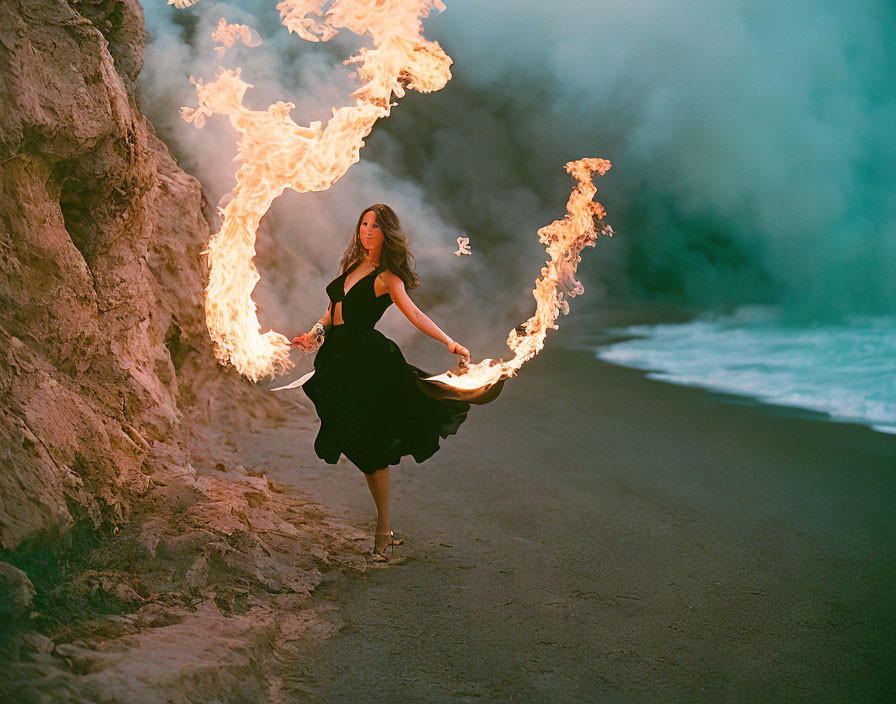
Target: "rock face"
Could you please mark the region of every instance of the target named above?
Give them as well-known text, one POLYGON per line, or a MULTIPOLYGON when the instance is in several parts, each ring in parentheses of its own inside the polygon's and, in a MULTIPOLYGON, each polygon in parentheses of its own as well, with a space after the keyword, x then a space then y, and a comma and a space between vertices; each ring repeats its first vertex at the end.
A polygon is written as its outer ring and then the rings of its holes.
POLYGON ((360 531, 331 520, 296 489, 273 484, 263 472, 243 466, 239 448, 226 440, 227 427, 270 427, 298 409, 217 364, 204 324, 202 252, 210 236, 200 184, 180 169, 139 110, 135 82, 141 68, 144 30, 142 9, 136 0, 0 0, 0 457, 0 701, 219 701, 214 684, 232 701, 280 701, 290 690, 288 661, 338 627, 338 616, 322 616, 333 607, 310 598, 331 571, 365 570, 360 531))
POLYGON ((247 413, 277 413, 277 401, 216 364, 203 322, 203 277, 201 252, 210 236, 199 182, 181 171, 138 108, 134 85, 142 64, 144 30, 142 9, 136 1, 85 0, 69 3, 46 0, 1 0, 0 5, 0 189, 0 361, 0 547, 11 549, 59 536, 86 517, 98 528, 103 521, 126 521, 135 498, 147 493, 166 472, 183 470, 189 438, 189 418, 200 419, 216 405, 238 400, 247 413))

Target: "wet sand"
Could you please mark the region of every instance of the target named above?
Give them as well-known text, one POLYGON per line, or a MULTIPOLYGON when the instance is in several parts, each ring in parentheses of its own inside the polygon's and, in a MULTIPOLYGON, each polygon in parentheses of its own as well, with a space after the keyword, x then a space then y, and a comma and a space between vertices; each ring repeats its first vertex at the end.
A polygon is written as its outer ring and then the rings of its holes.
MULTIPOLYGON (((391 526, 408 544, 395 550, 406 561, 335 580, 317 590, 323 598, 337 603, 344 626, 297 668, 291 683, 317 702, 591 701, 600 702, 882 702, 896 697, 896 436, 645 378, 641 372, 605 364, 585 351, 548 345, 491 405, 472 408, 466 424, 424 465, 409 459, 392 468, 391 526)), ((264 439, 258 451, 297 458, 290 470, 272 468, 271 479, 294 482, 339 517, 372 533, 375 513, 362 474, 344 460, 335 467, 315 459, 311 445, 318 421, 313 415, 297 415, 295 423, 264 439)))

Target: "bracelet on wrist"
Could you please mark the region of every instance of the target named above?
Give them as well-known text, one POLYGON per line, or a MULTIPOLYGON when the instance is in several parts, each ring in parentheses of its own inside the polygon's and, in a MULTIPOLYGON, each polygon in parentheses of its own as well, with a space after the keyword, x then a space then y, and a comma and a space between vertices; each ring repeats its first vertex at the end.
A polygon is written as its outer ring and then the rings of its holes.
POLYGON ((318 321, 312 328, 310 332, 316 336, 321 340, 326 336, 326 329, 322 323, 318 321))

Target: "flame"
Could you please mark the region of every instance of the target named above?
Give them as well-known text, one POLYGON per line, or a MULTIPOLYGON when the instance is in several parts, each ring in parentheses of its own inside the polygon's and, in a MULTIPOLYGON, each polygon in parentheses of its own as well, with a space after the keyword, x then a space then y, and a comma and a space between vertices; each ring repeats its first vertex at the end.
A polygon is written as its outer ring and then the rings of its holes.
POLYGON ((575 279, 577 265, 581 260, 580 253, 585 246, 594 246, 598 234, 613 236, 611 226, 602 224, 599 232, 595 226, 595 220, 602 221, 606 212, 601 204, 593 200, 596 193, 592 173, 603 175, 612 167, 608 159, 586 158, 566 163, 565 169, 579 181, 567 202, 567 216, 538 230, 539 241, 546 245, 546 252, 550 257, 537 280, 533 294, 536 300, 536 313, 524 323, 512 330, 507 339, 507 345, 515 355, 509 361, 486 359, 459 372, 448 371, 427 379, 461 389, 470 390, 489 387, 503 378, 514 376, 517 370, 543 348, 547 329, 558 329, 556 321, 561 310, 566 315, 570 311, 567 299, 583 293, 584 289, 581 283, 575 279))
POLYGON ((463 255, 468 255, 472 253, 469 246, 469 238, 465 236, 459 236, 457 239, 458 246, 458 250, 453 253, 458 256, 463 255))
POLYGON ((230 24, 226 22, 225 18, 220 18, 216 29, 211 36, 217 42, 223 44, 223 46, 215 47, 215 51, 222 52, 233 46, 237 39, 241 40, 245 46, 252 47, 260 45, 262 42, 257 32, 246 25, 238 24, 230 24))
MULTIPOLYGON (((260 277, 254 264, 256 227, 273 202, 287 187, 299 192, 327 190, 359 159, 359 151, 376 121, 391 114, 392 97, 403 98, 406 88, 428 93, 442 88, 450 78, 451 59, 437 43, 423 39, 421 19, 434 9, 445 10, 441 0, 286 0, 277 4, 284 26, 307 41, 328 41, 342 29, 371 37, 373 48, 363 48, 344 63, 355 64, 363 85, 351 94, 356 104, 334 110, 325 128, 319 121, 303 127, 288 117, 294 103, 278 101, 263 111, 252 111, 242 105, 243 95, 252 86, 241 79, 239 70, 220 69, 217 79, 209 84, 190 76, 197 90, 198 107, 181 109, 182 118, 201 129, 207 116, 225 114, 239 134, 236 181, 231 200, 218 209, 224 219, 220 230, 210 238, 208 249, 209 281, 205 291, 206 322, 219 362, 233 364, 240 373, 254 381, 292 369, 288 338, 272 330, 262 334, 251 294, 260 277)), ((461 389, 487 387, 513 374, 542 349, 547 330, 557 328, 558 311, 569 312, 567 299, 583 292, 582 286, 574 277, 581 250, 596 240, 595 221, 604 218, 604 208, 594 200, 593 172, 602 175, 612 166, 605 159, 580 159, 565 166, 579 182, 569 199, 567 217, 537 231, 550 257, 533 292, 537 303, 535 315, 510 333, 506 342, 515 355, 509 361, 486 359, 459 372, 449 371, 430 379, 461 389)), ((240 37, 249 47, 260 43, 256 33, 245 25, 228 24, 222 17, 212 37, 226 49, 240 37)), ((469 254, 468 238, 460 237, 456 254, 469 254)), ((178 7, 188 7, 199 0, 167 0, 178 7)), ((606 224, 599 233, 613 235, 606 224)))

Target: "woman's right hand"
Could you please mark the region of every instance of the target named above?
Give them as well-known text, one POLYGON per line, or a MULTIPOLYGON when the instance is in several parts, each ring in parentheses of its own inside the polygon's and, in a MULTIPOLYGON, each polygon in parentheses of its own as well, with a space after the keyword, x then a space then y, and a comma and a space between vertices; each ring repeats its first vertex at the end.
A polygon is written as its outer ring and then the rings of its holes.
POLYGON ((316 336, 312 335, 309 333, 304 333, 296 337, 291 341, 290 345, 300 347, 304 351, 309 351, 316 336))

